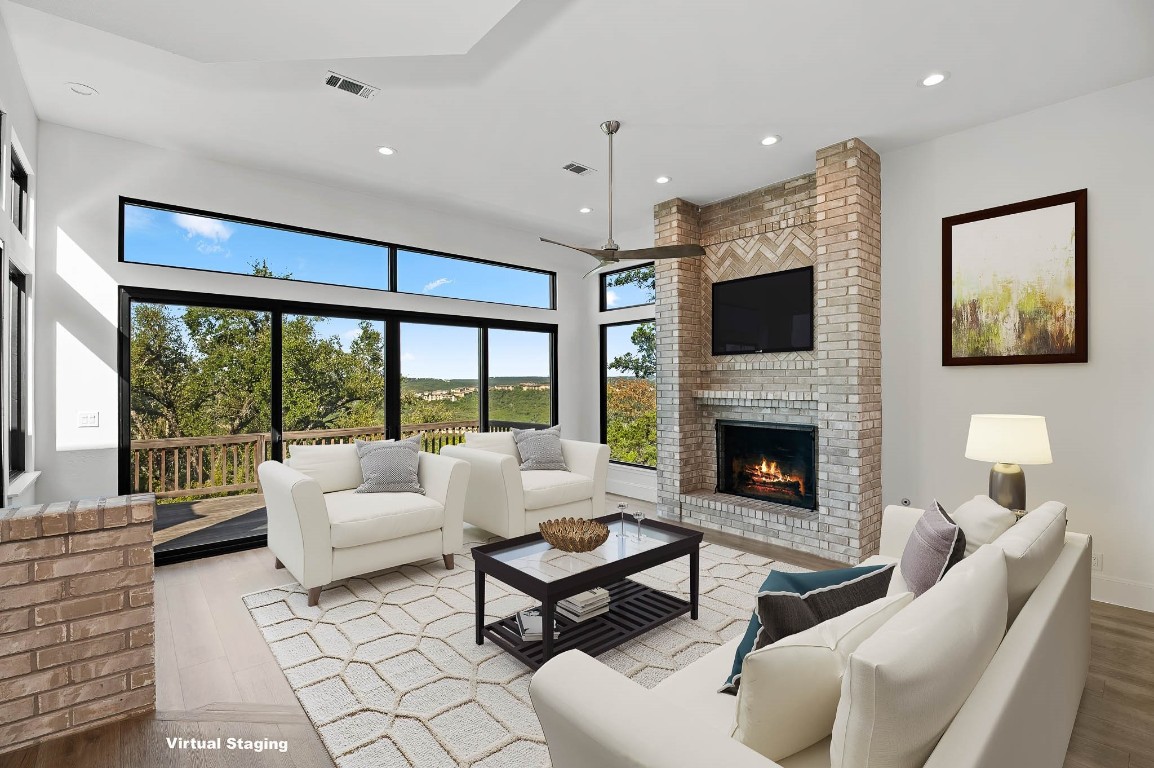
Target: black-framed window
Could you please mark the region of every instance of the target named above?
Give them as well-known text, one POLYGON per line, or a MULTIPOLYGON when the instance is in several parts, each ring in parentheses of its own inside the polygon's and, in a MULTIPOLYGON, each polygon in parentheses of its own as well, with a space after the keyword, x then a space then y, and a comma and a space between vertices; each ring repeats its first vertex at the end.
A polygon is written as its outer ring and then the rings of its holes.
POLYGON ((27 277, 15 267, 10 267, 7 296, 8 322, 8 361, 4 369, 8 379, 8 396, 6 404, 8 430, 9 478, 15 478, 27 470, 27 443, 28 421, 27 386, 28 362, 27 327, 27 277))
POLYGON ((129 287, 122 287, 120 309, 120 492, 153 492, 162 498, 157 515, 157 563, 170 562, 264 545, 264 511, 256 494, 255 471, 258 461, 290 456, 293 446, 423 434, 423 449, 436 452, 443 445, 462 441, 468 431, 502 430, 522 425, 505 423, 489 406, 489 396, 505 379, 490 378, 489 369, 508 372, 501 355, 526 359, 525 375, 510 375, 530 385, 518 389, 526 412, 544 427, 557 421, 556 325, 129 287), (547 380, 535 383, 542 339, 547 349, 547 380), (215 538, 199 522, 210 514, 220 517, 215 538), (207 499, 215 508, 207 511, 193 508, 207 499), (156 424, 155 434, 140 431, 144 424, 156 424), (547 408, 538 408, 542 390, 547 394, 547 408), (471 379, 462 383, 444 379, 456 376, 471 379), (490 340, 504 351, 489 352, 490 340), (427 339, 426 329, 441 336, 427 339), (464 418, 452 408, 468 410, 464 418))
POLYGON ((26 235, 27 231, 29 206, 29 173, 21 161, 14 147, 10 147, 9 197, 11 208, 11 219, 17 230, 26 235))
POLYGON ((555 310, 555 273, 299 227, 122 197, 120 201, 120 262, 290 280, 555 310))
POLYGON ((656 466, 657 421, 656 416, 656 328, 653 319, 601 325, 601 438, 610 448, 610 458, 613 462, 651 468, 656 466))
POLYGON ((600 276, 600 311, 608 311, 654 304, 656 296, 655 289, 655 264, 647 263, 603 273, 600 276))

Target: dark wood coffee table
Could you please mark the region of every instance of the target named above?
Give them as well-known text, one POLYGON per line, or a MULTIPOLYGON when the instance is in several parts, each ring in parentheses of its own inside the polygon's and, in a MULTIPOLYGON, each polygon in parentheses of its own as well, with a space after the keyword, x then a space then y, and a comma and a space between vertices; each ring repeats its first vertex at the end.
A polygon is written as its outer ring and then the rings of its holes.
POLYGON ((472 555, 475 565, 476 641, 479 646, 488 638, 535 670, 556 653, 576 648, 595 656, 687 612, 694 621, 698 618, 699 584, 699 548, 704 534, 661 521, 644 519, 640 527, 645 538, 640 544, 629 537, 636 535, 637 524, 631 517, 623 524, 618 514, 598 518, 611 529, 607 542, 591 553, 566 553, 551 547, 538 532, 473 548, 472 555), (485 625, 485 583, 488 575, 541 602, 543 627, 551 627, 555 618, 560 635, 556 640, 546 631, 542 641, 522 641, 514 615, 485 625), (690 562, 690 597, 688 601, 632 581, 626 577, 686 555, 690 562), (609 612, 577 623, 555 612, 556 602, 596 587, 604 587, 610 592, 611 606, 609 612))

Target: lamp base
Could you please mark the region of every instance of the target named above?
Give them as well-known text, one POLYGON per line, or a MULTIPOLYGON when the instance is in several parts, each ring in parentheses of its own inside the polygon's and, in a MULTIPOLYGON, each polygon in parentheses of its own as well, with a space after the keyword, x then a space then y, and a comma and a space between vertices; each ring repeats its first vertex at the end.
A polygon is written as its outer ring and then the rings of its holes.
POLYGON ((1026 490, 1024 472, 1018 464, 996 463, 991 469, 989 479, 989 497, 1001 506, 1013 510, 1026 510, 1026 490))

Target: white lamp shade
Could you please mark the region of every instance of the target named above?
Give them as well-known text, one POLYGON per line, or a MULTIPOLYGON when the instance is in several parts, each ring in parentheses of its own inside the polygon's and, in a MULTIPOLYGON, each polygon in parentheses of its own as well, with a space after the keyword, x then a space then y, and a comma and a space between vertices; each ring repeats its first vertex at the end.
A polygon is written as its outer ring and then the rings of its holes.
POLYGON ((1041 416, 997 414, 978 414, 971 417, 965 454, 967 458, 981 461, 1031 465, 1053 463, 1045 418, 1041 416))

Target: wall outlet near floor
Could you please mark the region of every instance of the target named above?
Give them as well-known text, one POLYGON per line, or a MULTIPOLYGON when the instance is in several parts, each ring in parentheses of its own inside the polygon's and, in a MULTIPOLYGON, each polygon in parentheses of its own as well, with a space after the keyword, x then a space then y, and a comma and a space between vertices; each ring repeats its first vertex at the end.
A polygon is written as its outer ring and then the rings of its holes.
POLYGON ((1091 567, 1092 571, 1102 571, 1104 563, 1104 554, 1100 552, 1093 552, 1092 554, 1091 567))
POLYGON ((78 412, 78 428, 95 428, 99 427, 99 412, 78 412))

